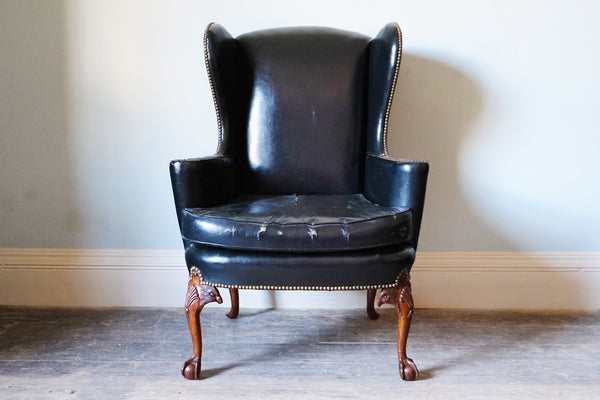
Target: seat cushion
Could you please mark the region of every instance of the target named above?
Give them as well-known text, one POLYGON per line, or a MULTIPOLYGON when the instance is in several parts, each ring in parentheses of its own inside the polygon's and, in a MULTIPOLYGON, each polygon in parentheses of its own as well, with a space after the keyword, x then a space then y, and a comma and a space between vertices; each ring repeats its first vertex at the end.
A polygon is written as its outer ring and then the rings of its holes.
POLYGON ((410 240, 412 214, 409 209, 382 207, 369 201, 361 193, 350 195, 297 195, 275 196, 243 196, 225 205, 208 208, 188 208, 183 211, 182 231, 184 239, 192 242, 231 249, 258 251, 293 252, 330 252, 365 249, 404 243, 410 240))
POLYGON ((415 251, 411 244, 405 244, 361 250, 341 252, 298 252, 294 253, 276 252, 243 251, 191 243, 186 248, 185 256, 188 267, 197 267, 201 274, 203 283, 219 287, 235 287, 241 289, 280 290, 353 290, 389 287, 397 284, 397 279, 404 271, 409 272, 414 261, 415 251))

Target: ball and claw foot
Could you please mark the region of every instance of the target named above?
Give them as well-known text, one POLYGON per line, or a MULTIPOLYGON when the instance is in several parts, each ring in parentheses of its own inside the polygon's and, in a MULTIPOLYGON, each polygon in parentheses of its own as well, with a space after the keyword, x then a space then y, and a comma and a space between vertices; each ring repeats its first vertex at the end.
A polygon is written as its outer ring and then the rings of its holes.
POLYGON ((407 381, 413 381, 417 379, 419 372, 417 367, 413 360, 409 358, 404 359, 399 361, 399 371, 401 379, 407 381))
POLYGON ((200 378, 201 366, 201 360, 197 357, 192 357, 185 362, 182 370, 182 374, 186 379, 191 380, 197 380, 200 378))

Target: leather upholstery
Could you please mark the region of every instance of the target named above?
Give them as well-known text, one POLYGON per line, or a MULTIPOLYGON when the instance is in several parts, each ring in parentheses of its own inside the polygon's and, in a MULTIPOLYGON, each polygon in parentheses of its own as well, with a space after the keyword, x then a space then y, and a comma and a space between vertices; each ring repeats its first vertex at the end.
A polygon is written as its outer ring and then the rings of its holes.
POLYGON ((177 213, 184 243, 188 268, 198 267, 204 281, 219 286, 241 287, 346 289, 394 285, 399 274, 410 269, 414 260, 423 209, 428 163, 393 159, 387 155, 386 142, 388 120, 401 54, 401 36, 398 25, 387 24, 374 39, 355 33, 327 28, 283 28, 253 32, 235 38, 218 24, 210 24, 205 33, 205 57, 218 120, 219 144, 216 156, 199 159, 176 160, 171 163, 171 175, 177 213))
POLYGON ((429 166, 427 162, 411 160, 395 160, 387 156, 376 156, 369 154, 366 158, 366 172, 365 197, 377 204, 387 207, 411 208, 413 217, 412 232, 411 236, 413 246, 417 247, 423 210, 429 166))
POLYGON ((402 48, 402 39, 401 32, 396 24, 387 24, 370 43, 369 56, 368 99, 367 140, 367 153, 378 155, 387 153, 386 142, 387 120, 401 58, 402 48))
POLYGON ((290 252, 332 252, 380 247, 408 242, 410 235, 411 211, 405 208, 382 207, 370 202, 361 194, 353 195, 315 195, 259 196, 245 197, 222 206, 202 208, 186 208, 183 214, 182 236, 187 240, 207 245, 242 250, 290 252))
POLYGON ((210 207, 225 203, 234 198, 237 193, 237 181, 232 157, 226 156, 214 156, 200 159, 175 160, 170 163, 170 172, 178 219, 181 226, 183 211, 189 207, 210 207))
POLYGON ((186 261, 189 266, 194 266, 201 270, 203 281, 217 286, 256 289, 291 289, 342 290, 378 288, 394 285, 399 275, 410 268, 414 261, 415 249, 410 244, 379 248, 375 251, 369 250, 326 253, 322 252, 304 253, 260 252, 239 251, 191 243, 186 250, 186 261))
POLYGON ((248 106, 247 141, 242 157, 246 163, 246 191, 250 193, 345 194, 361 191, 364 168, 364 132, 367 67, 366 57, 370 38, 362 35, 323 28, 283 28, 249 33, 239 37, 241 52, 246 59, 253 76, 248 106))

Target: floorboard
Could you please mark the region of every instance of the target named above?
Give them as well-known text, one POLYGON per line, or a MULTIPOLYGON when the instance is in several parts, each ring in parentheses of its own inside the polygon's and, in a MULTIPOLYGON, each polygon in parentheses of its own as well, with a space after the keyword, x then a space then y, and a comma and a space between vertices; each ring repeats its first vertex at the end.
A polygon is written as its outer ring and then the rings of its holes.
POLYGON ((238 320, 228 320, 225 308, 208 305, 201 315, 204 345, 202 380, 188 382, 179 375, 182 364, 191 354, 191 343, 183 310, 179 308, 154 309, 47 309, 0 307, 0 399, 185 399, 189 398, 252 399, 276 398, 287 399, 339 399, 407 397, 441 399, 504 399, 508 398, 573 399, 600 399, 600 313, 490 312, 416 309, 407 351, 420 368, 421 374, 417 382, 402 382, 398 375, 395 337, 397 318, 393 309, 383 309, 378 320, 368 320, 365 310, 264 310, 242 309, 238 320))

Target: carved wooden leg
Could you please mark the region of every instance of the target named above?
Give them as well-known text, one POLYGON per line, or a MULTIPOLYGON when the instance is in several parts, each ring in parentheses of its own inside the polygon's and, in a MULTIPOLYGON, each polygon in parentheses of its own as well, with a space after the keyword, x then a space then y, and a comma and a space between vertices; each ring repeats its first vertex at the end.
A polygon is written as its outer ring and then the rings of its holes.
POLYGON ((375 312, 375 306, 374 308, 377 289, 368 289, 367 292, 367 313, 370 319, 376 319, 379 317, 379 313, 375 312))
POLYGON ((407 357, 406 351, 406 347, 414 306, 413 299, 411 291, 410 278, 407 273, 403 278, 399 280, 398 286, 388 289, 382 290, 378 302, 379 307, 384 303, 394 305, 398 313, 399 318, 397 340, 397 344, 399 364, 399 372, 402 379, 410 381, 415 380, 418 376, 418 370, 413 360, 407 357))
POLYGON ((225 315, 231 319, 236 319, 239 313, 239 294, 238 289, 234 288, 229 289, 231 301, 231 307, 230 312, 225 315))
POLYGON ((202 339, 201 335, 200 312, 206 304, 213 302, 222 303, 222 299, 217 289, 211 286, 202 285, 197 269, 192 268, 186 296, 185 307, 185 311, 192 340, 193 346, 193 356, 185 362, 182 371, 182 375, 187 379, 199 379, 201 370, 202 339))

